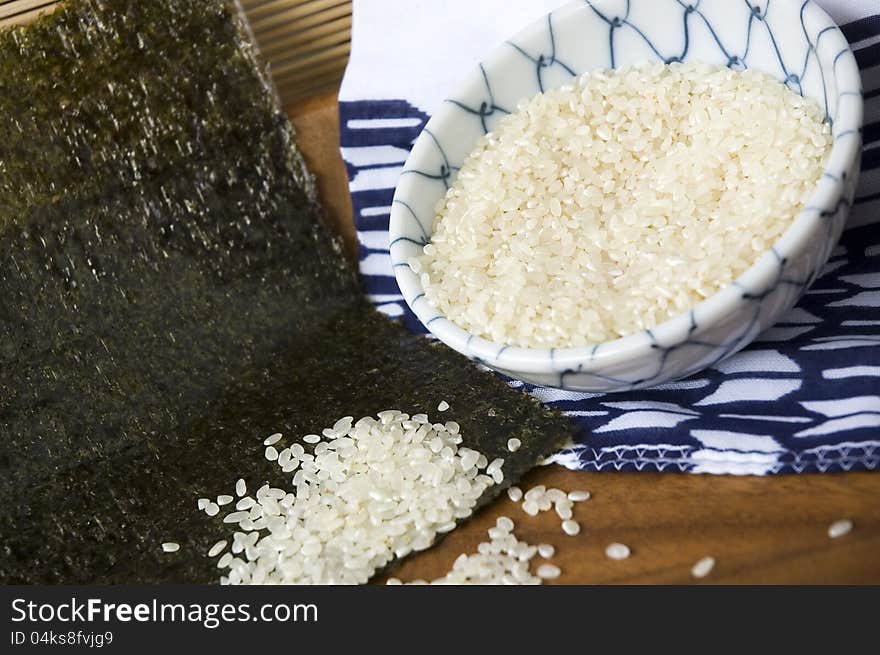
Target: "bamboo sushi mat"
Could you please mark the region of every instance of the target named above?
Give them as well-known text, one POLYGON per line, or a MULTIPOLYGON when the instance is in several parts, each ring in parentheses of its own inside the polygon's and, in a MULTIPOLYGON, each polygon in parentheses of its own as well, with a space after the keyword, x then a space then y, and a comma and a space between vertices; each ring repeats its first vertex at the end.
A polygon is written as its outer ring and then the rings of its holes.
MULTIPOLYGON (((350 51, 352 12, 352 0, 239 0, 247 15, 262 54, 270 63, 273 77, 283 102, 287 104, 338 86, 341 80, 350 51)), ((59 6, 63 0, 0 0, 0 26, 20 25, 28 23, 59 6)))

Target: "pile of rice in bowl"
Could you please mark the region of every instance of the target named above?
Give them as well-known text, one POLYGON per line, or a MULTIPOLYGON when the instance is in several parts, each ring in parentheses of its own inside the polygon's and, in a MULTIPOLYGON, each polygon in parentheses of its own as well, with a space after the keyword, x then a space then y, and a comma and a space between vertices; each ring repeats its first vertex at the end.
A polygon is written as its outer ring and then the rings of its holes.
POLYGON ((698 63, 650 64, 587 73, 576 82, 525 101, 478 142, 437 210, 432 238, 423 255, 408 262, 421 279, 429 303, 459 327, 489 340, 518 347, 569 348, 608 341, 654 326, 708 298, 746 271, 786 231, 821 176, 833 142, 821 107, 766 74, 698 63))

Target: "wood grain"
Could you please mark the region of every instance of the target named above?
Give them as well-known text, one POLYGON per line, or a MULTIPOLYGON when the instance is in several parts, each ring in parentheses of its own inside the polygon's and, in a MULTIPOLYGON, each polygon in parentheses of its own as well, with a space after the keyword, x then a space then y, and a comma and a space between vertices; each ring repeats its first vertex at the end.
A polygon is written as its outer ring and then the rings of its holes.
POLYGON ((6 2, 0 2, 0 27, 23 25, 27 24, 35 20, 40 16, 53 11, 59 3, 55 0, 11 0, 6 2))
MULTIPOLYGON (((689 573, 694 562, 709 554, 717 559, 716 567, 705 583, 746 584, 880 584, 880 473, 755 477, 709 476, 673 474, 572 472, 556 466, 537 469, 522 482, 523 489, 540 483, 567 490, 588 489, 594 498, 575 507, 575 517, 584 528, 576 538, 562 534, 558 517, 552 511, 530 518, 505 497, 453 532, 435 548, 406 560, 394 575, 406 580, 438 578, 447 572, 460 552, 474 552, 498 516, 509 515, 517 524, 517 536, 533 544, 545 542, 557 545, 558 555, 552 560, 564 570, 558 584, 681 584, 695 582, 689 573), (851 534, 833 541, 826 535, 829 523, 841 518, 851 518, 856 526, 851 534), (616 541, 628 544, 634 553, 627 561, 611 561, 603 555, 606 544, 616 541)), ((298 141, 318 182, 321 197, 334 223, 349 243, 349 255, 357 256, 345 168, 339 156, 338 110, 335 93, 327 93, 291 107, 290 114, 298 131, 298 141)))
POLYGON ((430 551, 406 561, 394 575, 406 580, 442 577, 460 552, 473 552, 499 515, 508 515, 515 521, 518 537, 534 544, 549 542, 558 548, 553 560, 563 571, 560 584, 682 584, 695 582, 689 571, 697 560, 711 554, 717 561, 714 571, 703 582, 725 584, 860 584, 880 582, 880 476, 870 473, 832 475, 779 476, 767 478, 636 473, 582 473, 549 466, 535 471, 521 483, 524 489, 539 483, 564 489, 588 489, 594 497, 575 507, 575 519, 582 524, 582 532, 574 538, 561 533, 559 518, 552 511, 531 518, 506 497, 486 509, 430 551), (833 541, 827 535, 828 524, 844 516, 853 519, 856 528, 848 535, 833 541), (614 562, 605 557, 604 548, 611 542, 626 543, 632 550, 631 558, 614 562))
POLYGON ((342 78, 350 51, 352 7, 351 0, 244 0, 242 4, 249 20, 260 50, 270 63, 273 77, 282 99, 289 102, 307 98, 318 91, 335 88, 342 78))
POLYGON ((288 112, 297 134, 297 142, 305 158, 309 169, 316 178, 319 193, 330 225, 344 238, 347 256, 354 264, 358 259, 358 249, 356 232, 352 216, 352 209, 348 186, 347 172, 339 151, 340 138, 336 91, 308 98, 290 107, 288 112))

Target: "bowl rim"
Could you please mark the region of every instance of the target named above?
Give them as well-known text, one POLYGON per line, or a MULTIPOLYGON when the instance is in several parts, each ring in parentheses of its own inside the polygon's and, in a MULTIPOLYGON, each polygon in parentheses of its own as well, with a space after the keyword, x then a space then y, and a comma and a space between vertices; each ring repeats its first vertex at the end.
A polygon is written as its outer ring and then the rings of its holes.
MULTIPOLYGON (((406 303, 427 330, 445 344, 469 358, 512 374, 557 374, 568 371, 589 373, 597 368, 633 360, 648 349, 681 343, 697 326, 717 323, 737 313, 745 302, 743 288, 763 288, 778 275, 786 261, 802 252, 820 234, 823 223, 819 220, 829 206, 839 208, 847 186, 846 171, 851 170, 861 155, 861 132, 864 110, 860 71, 850 45, 834 20, 814 0, 784 0, 790 3, 800 2, 801 17, 809 6, 823 24, 820 32, 834 32, 842 45, 832 64, 839 80, 849 80, 851 84, 838 86, 858 88, 857 101, 839 104, 835 124, 845 126, 834 138, 831 152, 822 177, 804 205, 782 236, 743 273, 716 293, 686 310, 652 327, 610 341, 569 348, 527 348, 495 342, 466 331, 423 300, 425 296, 421 282, 402 257, 395 257, 402 237, 404 221, 416 218, 406 201, 414 184, 413 176, 401 175, 393 199, 389 224, 390 251, 394 275, 406 303)), ((589 3, 575 1, 545 15, 509 39, 515 42, 527 41, 537 32, 545 29, 550 16, 561 21, 593 6, 589 3)), ((444 103, 428 122, 416 141, 403 169, 412 170, 419 157, 419 143, 433 136, 454 115, 451 103, 444 103)), ((461 79, 456 89, 463 87, 482 69, 483 62, 461 79)), ((482 62, 502 57, 502 46, 496 46, 482 62)), ((837 88, 837 99, 852 92, 837 88)))

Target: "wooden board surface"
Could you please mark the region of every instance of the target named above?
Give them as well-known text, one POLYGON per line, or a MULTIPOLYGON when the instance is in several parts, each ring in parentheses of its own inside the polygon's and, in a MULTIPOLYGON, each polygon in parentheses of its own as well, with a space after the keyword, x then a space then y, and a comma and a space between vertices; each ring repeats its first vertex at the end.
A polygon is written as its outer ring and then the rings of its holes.
MULTIPOLYGON (((408 559, 394 574, 404 580, 431 579, 442 576, 461 552, 474 552, 498 516, 507 515, 516 522, 518 537, 534 544, 545 542, 558 546, 554 561, 564 572, 557 582, 564 584, 621 583, 625 584, 690 583, 690 567, 699 559, 710 554, 718 560, 715 569, 705 582, 735 584, 811 583, 816 584, 880 584, 880 473, 758 477, 709 476, 670 474, 573 472, 556 466, 537 469, 522 483, 524 490, 539 483, 567 490, 587 489, 594 498, 575 507, 575 517, 584 528, 576 538, 562 533, 557 515, 550 511, 532 519, 505 498, 484 510, 433 549, 408 559), (839 518, 850 518, 856 526, 851 534, 832 541, 827 535, 828 525, 839 518), (633 553, 629 560, 611 561, 604 556, 605 546, 614 541, 629 545, 633 553)), ((338 152, 338 114, 335 94, 327 93, 291 107, 289 112, 298 132, 299 143, 314 174, 332 222, 346 238, 349 256, 356 258, 357 250, 345 169, 338 152)))

